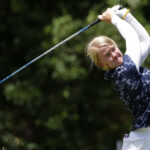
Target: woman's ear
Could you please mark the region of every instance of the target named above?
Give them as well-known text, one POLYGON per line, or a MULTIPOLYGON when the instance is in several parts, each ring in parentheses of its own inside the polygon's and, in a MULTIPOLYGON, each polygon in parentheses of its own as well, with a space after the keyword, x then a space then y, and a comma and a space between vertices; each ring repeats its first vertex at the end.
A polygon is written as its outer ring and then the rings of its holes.
POLYGON ((102 65, 101 61, 98 61, 97 65, 98 63, 98 66, 103 67, 103 63, 102 65))
POLYGON ((98 62, 98 66, 100 66, 103 70, 107 71, 111 69, 107 66, 109 65, 105 65, 99 61, 98 62))

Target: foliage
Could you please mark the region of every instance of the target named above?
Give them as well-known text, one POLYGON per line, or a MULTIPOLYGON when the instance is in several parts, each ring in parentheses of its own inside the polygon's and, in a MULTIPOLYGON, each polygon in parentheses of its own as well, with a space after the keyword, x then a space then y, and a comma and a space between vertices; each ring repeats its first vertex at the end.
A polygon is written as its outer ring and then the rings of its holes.
MULTIPOLYGON (((111 24, 101 23, 89 29, 78 36, 59 47, 52 52, 13 77, 0 86, 0 146, 13 150, 45 150, 49 149, 54 150, 64 149, 69 150, 74 150, 78 149, 85 150, 115 150, 115 144, 117 140, 122 138, 124 133, 130 131, 132 119, 129 112, 125 108, 118 96, 110 84, 103 80, 103 71, 94 66, 90 69, 91 63, 85 53, 85 48, 87 44, 93 37, 104 34, 109 36, 116 40, 119 45, 120 49, 125 49, 125 44, 122 38, 111 24)), ((45 0, 41 1, 37 0, 28 1, 22 0, 14 0, 6 1, 0 0, 0 19, 3 20, 0 25, 0 57, 1 79, 50 48, 90 23, 96 20, 98 13, 103 11, 108 7, 110 7, 119 2, 114 0, 102 1, 93 0, 85 1, 51 1, 45 0)), ((150 33, 149 20, 149 7, 150 2, 147 0, 140 1, 136 0, 131 3, 131 1, 123 1, 124 5, 130 7, 133 13, 147 29, 150 33)), ((149 66, 150 62, 148 58, 144 66, 149 66)))

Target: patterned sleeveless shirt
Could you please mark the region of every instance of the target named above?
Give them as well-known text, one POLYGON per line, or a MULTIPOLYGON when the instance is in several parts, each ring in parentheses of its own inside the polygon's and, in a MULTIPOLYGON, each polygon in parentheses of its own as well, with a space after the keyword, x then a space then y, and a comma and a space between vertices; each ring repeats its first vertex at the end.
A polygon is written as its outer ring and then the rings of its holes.
POLYGON ((135 130, 141 128, 149 127, 150 125, 150 70, 147 69, 143 67, 140 67, 139 72, 137 70, 135 65, 131 59, 128 55, 124 55, 123 60, 124 60, 122 65, 105 73, 105 74, 104 78, 107 80, 112 81, 112 82, 120 97, 120 99, 122 99, 124 103, 129 109, 131 112, 133 116, 133 126, 132 130, 135 130))

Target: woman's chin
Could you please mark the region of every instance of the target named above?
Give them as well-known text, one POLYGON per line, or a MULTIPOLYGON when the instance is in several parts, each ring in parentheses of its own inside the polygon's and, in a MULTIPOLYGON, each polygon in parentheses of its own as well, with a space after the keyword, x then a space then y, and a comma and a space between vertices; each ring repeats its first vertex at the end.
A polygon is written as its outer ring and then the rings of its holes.
POLYGON ((123 63, 123 58, 121 57, 119 57, 116 61, 112 62, 112 63, 109 67, 112 69, 116 68, 122 65, 123 63))
POLYGON ((121 66, 123 62, 123 60, 120 56, 120 58, 118 58, 116 62, 112 68, 115 68, 121 66))
POLYGON ((124 58, 120 57, 118 59, 118 63, 120 66, 123 62, 123 59, 124 58))

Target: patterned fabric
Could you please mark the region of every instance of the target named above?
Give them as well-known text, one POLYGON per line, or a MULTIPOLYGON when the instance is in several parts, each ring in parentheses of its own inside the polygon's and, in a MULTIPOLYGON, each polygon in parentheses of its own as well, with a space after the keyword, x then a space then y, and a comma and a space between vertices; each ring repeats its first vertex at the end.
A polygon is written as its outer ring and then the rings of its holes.
POLYGON ((135 65, 131 59, 128 55, 124 55, 124 61, 122 65, 105 73, 105 79, 111 81, 113 81, 112 82, 120 97, 123 101, 126 106, 128 107, 131 112, 133 116, 133 130, 150 126, 150 70, 147 69, 143 67, 140 67, 139 72, 137 70, 135 65))

